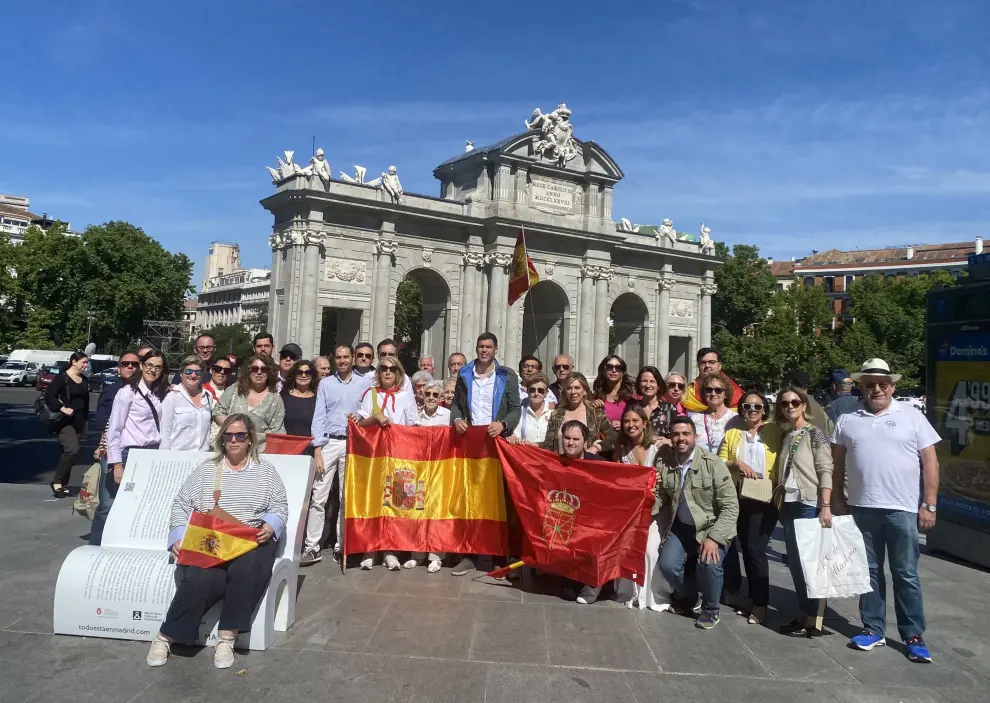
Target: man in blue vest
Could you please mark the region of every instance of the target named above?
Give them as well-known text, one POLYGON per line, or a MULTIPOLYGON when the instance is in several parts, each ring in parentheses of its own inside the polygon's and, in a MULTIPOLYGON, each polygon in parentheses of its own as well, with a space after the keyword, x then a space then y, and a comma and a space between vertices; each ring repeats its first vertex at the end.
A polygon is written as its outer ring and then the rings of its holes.
MULTIPOLYGON (((451 413, 451 423, 459 433, 465 432, 469 426, 486 426, 491 437, 510 437, 520 419, 521 413, 518 376, 511 368, 498 364, 495 358, 498 350, 496 335, 486 331, 478 337, 476 344, 477 358, 461 368, 458 373, 451 413)), ((461 576, 476 570, 472 555, 464 555, 452 571, 453 576, 461 576)))

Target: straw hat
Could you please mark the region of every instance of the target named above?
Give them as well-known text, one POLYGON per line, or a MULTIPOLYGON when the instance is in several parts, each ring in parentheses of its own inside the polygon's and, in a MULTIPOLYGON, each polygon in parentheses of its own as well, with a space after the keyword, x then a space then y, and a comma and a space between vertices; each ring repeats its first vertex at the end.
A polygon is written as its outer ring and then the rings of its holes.
POLYGON ((864 362, 859 372, 851 374, 851 378, 857 383, 865 377, 885 377, 896 383, 902 378, 902 374, 895 374, 891 373, 888 365, 883 359, 877 358, 871 358, 864 362))

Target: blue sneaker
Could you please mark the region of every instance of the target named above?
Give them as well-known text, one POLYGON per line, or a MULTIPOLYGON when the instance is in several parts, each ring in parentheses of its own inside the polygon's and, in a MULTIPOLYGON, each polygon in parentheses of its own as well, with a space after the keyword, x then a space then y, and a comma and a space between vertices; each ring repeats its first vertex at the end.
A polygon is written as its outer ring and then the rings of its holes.
POLYGON ((877 635, 869 630, 863 630, 861 633, 851 638, 851 644, 857 649, 864 651, 869 651, 879 646, 885 646, 885 637, 877 635))
POLYGON ((923 638, 921 635, 916 635, 905 642, 908 652, 908 659, 913 662, 920 663, 931 663, 932 659, 931 655, 923 638))
POLYGON ((719 611, 702 611, 700 615, 696 620, 695 627, 708 630, 714 628, 720 621, 719 611))

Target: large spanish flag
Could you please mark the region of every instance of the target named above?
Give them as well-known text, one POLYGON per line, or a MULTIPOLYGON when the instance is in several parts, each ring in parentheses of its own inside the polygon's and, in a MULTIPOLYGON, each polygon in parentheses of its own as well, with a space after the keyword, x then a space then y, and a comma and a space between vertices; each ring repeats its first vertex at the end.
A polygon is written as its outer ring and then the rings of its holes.
POLYGON ((210 568, 230 561, 256 548, 258 544, 256 540, 259 530, 246 525, 231 523, 195 510, 191 515, 180 544, 180 550, 177 556, 177 564, 210 568))
MULTIPOLYGON (((703 398, 703 389, 700 388, 700 375, 695 381, 688 386, 681 402, 685 410, 696 412, 704 412, 708 407, 703 398)), ((732 379, 723 373, 728 380, 730 385, 729 393, 725 400, 726 407, 736 408, 744 393, 743 389, 732 379)))
POLYGON ((348 554, 378 551, 401 550, 503 555, 507 552, 506 510, 502 469, 497 455, 491 448, 485 427, 470 428, 465 434, 459 434, 450 427, 406 427, 393 424, 386 428, 375 426, 359 427, 353 422, 349 426, 344 499, 345 521, 344 553, 348 554))
POLYGON ((508 304, 511 305, 539 282, 540 278, 532 261, 529 257, 527 251, 524 231, 521 230, 516 241, 509 273, 508 292, 508 304))

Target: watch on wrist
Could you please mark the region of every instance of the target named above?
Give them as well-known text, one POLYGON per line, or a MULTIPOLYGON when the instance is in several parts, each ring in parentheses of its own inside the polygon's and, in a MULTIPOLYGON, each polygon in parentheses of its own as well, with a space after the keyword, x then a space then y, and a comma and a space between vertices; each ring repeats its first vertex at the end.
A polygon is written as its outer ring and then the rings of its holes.
POLYGON ((921 503, 921 507, 930 513, 936 513, 936 504, 921 503))

